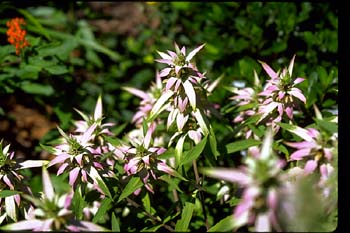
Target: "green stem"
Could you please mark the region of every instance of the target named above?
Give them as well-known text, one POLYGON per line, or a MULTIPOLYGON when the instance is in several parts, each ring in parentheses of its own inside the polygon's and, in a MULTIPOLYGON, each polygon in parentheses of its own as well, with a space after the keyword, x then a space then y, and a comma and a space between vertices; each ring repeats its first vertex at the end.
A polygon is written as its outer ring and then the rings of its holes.
POLYGON ((199 198, 201 202, 203 214, 204 214, 205 222, 207 230, 210 228, 207 217, 206 208, 205 210, 204 196, 203 191, 201 187, 199 174, 198 171, 197 164, 196 160, 193 160, 193 166, 196 182, 196 184, 198 188, 199 198))

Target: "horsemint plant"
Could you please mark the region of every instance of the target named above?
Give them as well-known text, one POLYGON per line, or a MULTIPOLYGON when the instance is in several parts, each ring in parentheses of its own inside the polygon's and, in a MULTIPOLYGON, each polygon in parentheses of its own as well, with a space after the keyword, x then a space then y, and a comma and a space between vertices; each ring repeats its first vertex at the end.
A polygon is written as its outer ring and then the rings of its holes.
MULTIPOLYGON (((281 122, 290 122, 293 118, 293 111, 299 107, 299 100, 306 104, 306 99, 302 92, 295 85, 304 81, 306 79, 299 77, 293 79, 292 74, 295 57, 294 55, 288 67, 276 72, 268 65, 264 62, 260 61, 263 68, 270 78, 262 88, 259 78, 254 70, 254 88, 248 87, 241 89, 234 88, 230 90, 235 94, 231 99, 233 99, 239 108, 236 111, 240 112, 233 120, 234 123, 242 123, 245 125, 253 123, 257 125, 261 125, 272 126, 274 133, 278 132, 280 127, 278 123, 281 122), (283 118, 286 114, 287 119, 283 118)), ((251 137, 256 138, 251 129, 246 129, 246 138, 251 137)))
POLYGON ((39 199, 30 195, 22 195, 34 204, 34 209, 31 209, 26 220, 21 221, 6 225, 0 228, 3 230, 22 230, 45 231, 61 231, 65 230, 72 231, 105 231, 106 229, 91 222, 76 219, 72 210, 71 209, 71 203, 73 195, 73 191, 60 195, 56 193, 48 172, 44 165, 42 171, 43 193, 39 199))
POLYGON ((77 127, 74 132, 68 135, 59 127, 57 127, 62 137, 60 139, 60 143, 50 150, 57 156, 49 163, 49 167, 57 164, 61 165, 57 171, 57 175, 61 175, 64 171, 69 170, 69 184, 74 187, 84 183, 92 184, 92 186, 103 194, 104 194, 100 186, 105 185, 101 176, 113 176, 113 171, 109 169, 108 162, 102 160, 102 154, 111 151, 119 158, 120 154, 114 151, 114 147, 107 142, 104 137, 112 134, 108 128, 114 124, 108 123, 102 124, 103 117, 102 114, 102 103, 101 96, 99 96, 95 107, 94 116, 88 116, 78 110, 75 110, 83 117, 84 121, 76 121, 75 124, 77 127))
MULTIPOLYGON (((206 45, 204 43, 187 54, 185 46, 180 49, 175 42, 175 52, 167 50, 168 54, 158 51, 162 59, 156 59, 157 62, 163 63, 169 66, 162 69, 159 74, 165 84, 160 97, 154 105, 147 120, 152 121, 162 113, 167 110, 166 121, 167 130, 173 133, 168 144, 168 148, 177 140, 175 152, 175 166, 178 167, 181 162, 183 155, 183 149, 185 141, 188 137, 193 142, 197 144, 205 137, 209 136, 212 141, 216 140, 212 127, 208 119, 215 110, 213 104, 208 101, 207 97, 217 84, 219 80, 210 84, 204 74, 199 71, 193 61, 193 57, 206 45)), ((217 156, 216 148, 211 148, 217 156)))
POLYGON ((10 151, 10 144, 9 144, 3 148, 3 139, 0 142, 0 195, 0 225, 4 220, 5 218, 9 218, 16 222, 18 218, 19 208, 25 216, 30 208, 30 206, 22 202, 20 193, 31 194, 31 190, 29 186, 25 185, 23 175, 19 174, 20 170, 30 168, 42 166, 49 161, 41 160, 32 160, 20 161, 15 158, 15 153, 12 151, 10 151))
MULTIPOLYGON (((168 54, 158 52, 162 58, 156 61, 170 65, 159 72, 156 78, 156 88, 147 93, 130 87, 124 89, 142 98, 141 106, 133 119, 137 129, 128 134, 121 140, 115 137, 108 128, 114 125, 110 123, 102 124, 102 98, 98 98, 93 116, 89 116, 77 110, 84 120, 74 122, 76 128, 68 135, 58 126, 62 142, 54 147, 42 146, 57 156, 47 166, 59 165, 57 175, 69 174, 68 182, 72 189, 68 195, 55 195, 45 167, 43 169, 44 195, 39 200, 30 193, 18 193, 15 187, 12 192, 0 192, 3 198, 13 197, 10 205, 6 203, 6 214, 10 217, 3 229, 22 230, 26 229, 41 230, 107 230, 85 221, 91 218, 93 223, 101 223, 117 231, 121 225, 124 229, 139 230, 142 226, 132 226, 122 223, 123 218, 129 214, 123 211, 135 207, 139 212, 130 214, 130 218, 138 217, 137 223, 145 222, 144 230, 155 230, 165 228, 171 231, 184 231, 190 229, 205 228, 210 231, 217 229, 239 230, 247 226, 257 231, 280 230, 285 229, 277 215, 284 195, 294 195, 287 180, 291 179, 289 171, 296 171, 303 158, 309 158, 304 171, 314 171, 319 168, 319 186, 327 198, 330 188, 327 182, 335 170, 332 161, 337 152, 333 150, 331 157, 328 149, 336 147, 336 139, 333 125, 321 119, 316 120, 317 125, 311 125, 306 129, 290 124, 293 120, 293 111, 297 104, 296 99, 305 102, 303 94, 294 86, 303 79, 291 80, 294 56, 288 68, 276 73, 266 64, 262 63, 264 69, 271 78, 262 89, 259 80, 253 89, 236 90, 234 99, 242 112, 234 121, 238 123, 246 124, 251 131, 242 130, 243 143, 252 137, 260 140, 252 124, 262 125, 264 129, 269 129, 261 148, 257 147, 244 155, 241 169, 205 168, 203 173, 220 179, 221 184, 225 181, 239 183, 243 189, 242 197, 237 193, 231 194, 227 192, 228 183, 224 183, 225 201, 240 199, 234 210, 234 215, 219 222, 213 226, 215 220, 207 205, 210 198, 203 198, 203 193, 209 196, 219 189, 207 186, 207 180, 199 179, 196 162, 198 158, 203 159, 201 164, 208 165, 206 155, 210 153, 204 149, 208 139, 216 140, 213 128, 209 120, 214 109, 206 98, 218 82, 209 85, 204 74, 199 72, 192 59, 205 45, 199 46, 187 55, 185 46, 180 49, 175 43, 176 52, 168 51, 168 54), (291 155, 287 164, 279 158, 274 146, 284 140, 274 137, 287 134, 284 130, 290 131, 308 142, 288 140, 285 144, 300 150, 291 155), (25 220, 13 224, 15 194, 19 194, 32 203, 32 209, 26 210, 25 220), (167 133, 171 135, 164 144, 154 139, 159 122, 166 122, 167 133), (164 200, 171 200, 175 207, 164 210, 158 203, 164 204, 164 200), (176 165, 168 165, 166 159, 176 157, 176 165), (192 182, 189 166, 193 162, 192 166, 196 181, 192 182), (275 134, 279 127, 283 128, 281 134, 275 134), (319 134, 309 131, 313 128, 317 129, 319 134), (164 180, 170 185, 162 187, 164 180), (282 124, 285 119, 289 124, 282 124), (182 193, 176 196, 177 191, 182 193), (329 134, 323 135, 328 130, 329 134)), ((6 191, 12 191, 8 176, 3 176, 3 181, 7 186, 6 191)), ((252 148, 241 143, 237 146, 242 150, 252 148)), ((210 144, 214 157, 215 153, 215 144, 212 140, 210 144)), ((8 148, 4 149, 2 154, 8 154, 8 148)), ((295 200, 290 199, 289 204, 294 204, 295 200)))
POLYGON ((274 153, 272 149, 273 135, 271 128, 267 130, 263 144, 259 152, 256 156, 248 156, 244 158, 244 164, 239 169, 219 168, 203 168, 204 173, 211 177, 231 182, 240 184, 244 189, 241 200, 234 210, 233 229, 237 229, 242 226, 247 225, 254 225, 254 231, 269 231, 273 230, 282 231, 276 218, 276 210, 279 194, 284 188, 284 182, 285 178, 282 169, 286 165, 284 161, 279 159, 274 153))

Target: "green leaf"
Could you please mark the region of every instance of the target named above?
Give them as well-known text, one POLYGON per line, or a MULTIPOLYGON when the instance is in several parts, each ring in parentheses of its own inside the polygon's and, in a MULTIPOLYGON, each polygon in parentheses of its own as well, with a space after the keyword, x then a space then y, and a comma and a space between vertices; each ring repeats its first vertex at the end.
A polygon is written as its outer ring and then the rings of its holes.
POLYGON ((146 193, 146 194, 142 199, 143 204, 144 208, 147 212, 151 213, 151 204, 150 199, 148 193, 146 193))
POLYGON ((174 179, 168 175, 163 175, 159 177, 159 179, 164 181, 168 183, 169 184, 168 189, 169 190, 173 190, 175 189, 181 193, 183 193, 183 191, 181 190, 176 182, 177 180, 174 179))
POLYGON ((198 158, 198 157, 202 152, 206 144, 207 140, 207 136, 203 138, 199 143, 186 153, 180 161, 180 166, 187 163, 191 162, 196 159, 198 158))
POLYGON ((95 181, 97 181, 98 185, 101 189, 105 195, 111 198, 112 198, 112 196, 107 186, 100 175, 99 174, 97 170, 93 167, 90 167, 90 173, 89 173, 91 178, 95 181))
POLYGON ((53 154, 55 151, 54 147, 50 146, 47 146, 40 143, 41 144, 39 144, 42 149, 48 152, 53 154))
POLYGON ((75 190, 72 201, 72 208, 73 212, 78 220, 81 220, 83 217, 83 209, 85 205, 85 202, 83 198, 81 193, 81 189, 79 188, 75 190))
POLYGON ((40 72, 42 68, 39 66, 27 64, 25 65, 21 66, 19 70, 16 73, 17 76, 23 79, 37 79, 39 76, 39 72, 40 72))
POLYGON ((66 66, 62 65, 54 65, 52 66, 48 66, 43 68, 51 74, 55 75, 59 75, 64 74, 69 72, 69 71, 66 66))
POLYGON ((324 130, 331 134, 338 132, 338 125, 335 123, 324 120, 319 119, 315 119, 316 122, 319 127, 324 130))
POLYGON ((44 36, 49 40, 51 39, 49 35, 45 29, 36 18, 26 11, 27 10, 21 9, 17 9, 19 12, 27 18, 27 20, 31 22, 37 30, 37 32, 43 35, 44 36))
POLYGON ((120 232, 120 227, 119 222, 114 213, 113 211, 112 216, 111 222, 112 224, 112 231, 115 232, 120 232))
POLYGON ((186 202, 183 210, 181 215, 181 219, 176 222, 175 230, 176 232, 180 231, 181 232, 188 231, 188 228, 190 221, 191 220, 194 208, 194 204, 189 202, 186 202))
POLYGON ((226 145, 227 153, 233 153, 239 151, 244 150, 250 147, 259 145, 263 142, 257 140, 251 139, 245 139, 247 140, 242 140, 233 142, 226 145))
POLYGON ((318 66, 316 70, 322 87, 324 88, 322 89, 326 89, 328 86, 332 81, 332 77, 329 75, 327 73, 326 69, 322 66, 318 66))
POLYGON ((0 198, 4 198, 10 196, 12 196, 16 194, 20 194, 21 192, 13 190, 4 190, 0 191, 0 198))
POLYGON ((209 131, 210 129, 209 137, 209 141, 211 150, 215 158, 216 160, 217 158, 220 154, 218 150, 217 149, 217 142, 216 138, 215 133, 212 126, 210 126, 209 131))
POLYGON ((50 86, 48 85, 44 85, 36 83, 22 82, 20 88, 24 91, 31 94, 36 94, 48 96, 52 95, 54 93, 54 89, 50 86))
POLYGON ((151 227, 147 227, 143 228, 140 232, 155 232, 161 227, 162 227, 163 224, 157 224, 159 225, 155 225, 151 227))
POLYGON ((101 203, 100 208, 99 206, 98 210, 92 220, 93 223, 97 223, 106 213, 112 206, 112 204, 111 206, 112 200, 109 198, 105 198, 101 203))
POLYGON ((208 232, 227 232, 232 231, 235 227, 234 219, 233 215, 230 215, 221 220, 216 224, 209 229, 208 232))
POLYGON ((139 188, 140 188, 144 185, 143 184, 140 178, 141 177, 132 177, 122 192, 118 200, 118 202, 119 202, 130 195, 139 188))
POLYGON ((280 122, 278 124, 284 129, 288 130, 288 131, 293 133, 298 136, 307 141, 313 141, 312 137, 310 136, 308 131, 305 129, 298 126, 284 123, 280 122))

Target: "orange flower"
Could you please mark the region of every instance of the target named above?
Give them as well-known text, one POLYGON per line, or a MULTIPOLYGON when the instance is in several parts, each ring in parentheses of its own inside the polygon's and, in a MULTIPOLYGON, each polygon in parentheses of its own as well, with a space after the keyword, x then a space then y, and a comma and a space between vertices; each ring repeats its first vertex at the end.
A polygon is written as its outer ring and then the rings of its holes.
POLYGON ((26 24, 23 18, 14 18, 10 20, 9 20, 6 24, 8 28, 7 33, 8 38, 8 42, 15 46, 16 50, 16 54, 18 55, 23 48, 27 46, 29 46, 29 42, 25 39, 26 34, 26 30, 22 29, 21 30, 21 25, 25 25, 26 24))

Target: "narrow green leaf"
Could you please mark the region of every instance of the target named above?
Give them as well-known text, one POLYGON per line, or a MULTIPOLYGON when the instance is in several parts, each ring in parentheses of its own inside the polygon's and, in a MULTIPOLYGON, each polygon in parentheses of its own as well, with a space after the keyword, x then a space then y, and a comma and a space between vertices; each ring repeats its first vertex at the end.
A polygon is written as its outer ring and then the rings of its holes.
POLYGON ((119 202, 130 195, 139 188, 140 188, 144 185, 143 184, 140 178, 141 177, 132 177, 122 192, 118 200, 118 202, 119 202))
POLYGON ((55 151, 54 147, 50 146, 47 146, 40 143, 41 144, 39 144, 42 149, 50 153, 54 153, 55 151))
POLYGON ((232 153, 246 149, 250 147, 260 145, 261 143, 262 142, 257 140, 251 139, 245 139, 247 140, 242 140, 233 142, 226 145, 227 153, 232 153))
POLYGON ((178 232, 178 231, 183 232, 188 231, 188 228, 190 221, 191 220, 194 208, 195 207, 193 203, 187 202, 186 202, 183 210, 181 215, 181 219, 176 222, 175 231, 178 232))
POLYGON ((230 215, 221 220, 216 224, 209 229, 208 232, 227 232, 232 231, 235 227, 234 219, 233 215, 230 215))
POLYGON ((103 199, 99 208, 98 209, 98 210, 92 220, 93 223, 97 223, 106 213, 112 206, 111 207, 112 200, 110 198, 106 198, 104 199, 103 199))
POLYGON ((0 191, 0 198, 4 198, 10 196, 12 196, 16 194, 20 194, 21 192, 13 190, 4 190, 0 191))
POLYGON ((210 147, 213 154, 215 158, 216 160, 217 158, 220 154, 218 150, 217 149, 217 142, 216 138, 215 133, 212 126, 210 126, 209 131, 210 129, 209 139, 210 147))
POLYGON ((162 228, 162 224, 159 224, 151 227, 147 227, 143 228, 140 232, 156 232, 161 226, 162 228))
POLYGON ((119 222, 114 213, 113 211, 112 216, 112 221, 111 219, 112 227, 112 231, 115 232, 120 232, 120 227, 119 222))
POLYGON ((202 152, 207 142, 207 136, 203 138, 199 143, 186 153, 186 154, 180 161, 180 166, 187 163, 191 162, 199 157, 199 156, 202 152))
POLYGON ((27 18, 27 20, 31 22, 37 30, 37 32, 38 32, 44 36, 49 40, 51 39, 49 35, 45 29, 36 18, 26 11, 27 10, 21 9, 17 9, 19 12, 27 18))

